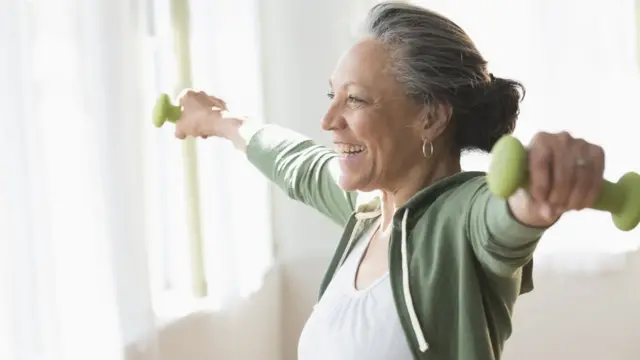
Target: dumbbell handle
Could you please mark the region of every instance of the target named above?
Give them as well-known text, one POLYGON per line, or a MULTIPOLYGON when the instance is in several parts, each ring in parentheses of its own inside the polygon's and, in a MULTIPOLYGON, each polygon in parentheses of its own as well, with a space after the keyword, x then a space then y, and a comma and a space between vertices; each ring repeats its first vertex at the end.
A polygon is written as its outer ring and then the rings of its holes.
MULTIPOLYGON (((492 151, 492 158, 490 168, 486 178, 490 191, 496 196, 503 199, 507 198, 520 188, 527 189, 529 180, 527 151, 521 143, 513 136, 505 136, 497 142, 492 151)), ((592 209, 611 212, 614 223, 620 230, 629 231, 636 227, 640 221, 640 175, 634 172, 628 172, 616 183, 604 180, 602 189, 592 209)))
POLYGON ((612 213, 619 213, 623 208, 625 204, 625 189, 618 184, 609 181, 603 178, 603 184, 600 193, 592 207, 593 209, 602 211, 606 211, 612 213))

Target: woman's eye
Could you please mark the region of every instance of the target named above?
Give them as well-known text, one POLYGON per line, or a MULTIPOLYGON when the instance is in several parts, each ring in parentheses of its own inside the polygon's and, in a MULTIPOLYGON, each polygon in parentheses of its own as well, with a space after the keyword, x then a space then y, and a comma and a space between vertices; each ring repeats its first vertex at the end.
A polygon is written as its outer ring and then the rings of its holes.
MULTIPOLYGON (((348 103, 357 104, 361 104, 365 103, 365 101, 357 97, 350 95, 347 97, 347 101, 348 103)), ((335 93, 331 92, 329 92, 326 94, 329 99, 333 100, 335 97, 335 93)))
POLYGON ((354 103, 364 103, 364 100, 358 98, 350 95, 348 98, 348 101, 354 103))

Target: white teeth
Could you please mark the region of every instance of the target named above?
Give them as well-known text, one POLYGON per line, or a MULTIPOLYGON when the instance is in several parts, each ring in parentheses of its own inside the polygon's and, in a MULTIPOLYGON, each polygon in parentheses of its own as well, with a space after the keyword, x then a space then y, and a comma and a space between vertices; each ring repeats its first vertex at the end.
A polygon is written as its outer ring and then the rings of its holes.
POLYGON ((356 154, 361 152, 365 150, 366 149, 364 146, 360 145, 341 144, 337 144, 337 152, 344 154, 356 154))

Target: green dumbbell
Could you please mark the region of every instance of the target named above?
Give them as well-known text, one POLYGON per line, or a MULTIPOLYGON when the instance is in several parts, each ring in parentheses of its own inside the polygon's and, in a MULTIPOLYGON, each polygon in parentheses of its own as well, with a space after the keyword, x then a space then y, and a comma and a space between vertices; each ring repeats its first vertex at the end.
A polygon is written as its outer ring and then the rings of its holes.
POLYGON ((164 123, 168 121, 174 123, 179 119, 181 114, 181 110, 179 106, 173 105, 170 98, 167 94, 161 94, 158 98, 154 107, 153 112, 153 124, 158 128, 162 127, 164 123))
MULTIPOLYGON (((527 151, 518 139, 512 136, 505 136, 498 141, 492 150, 492 158, 487 177, 487 181, 490 191, 499 198, 506 199, 519 189, 528 187, 528 166, 527 151)), ((614 224, 617 228, 624 231, 629 231, 635 228, 640 222, 640 174, 633 172, 629 172, 622 176, 616 184, 605 180, 600 194, 592 208, 597 210, 611 212, 614 224)))

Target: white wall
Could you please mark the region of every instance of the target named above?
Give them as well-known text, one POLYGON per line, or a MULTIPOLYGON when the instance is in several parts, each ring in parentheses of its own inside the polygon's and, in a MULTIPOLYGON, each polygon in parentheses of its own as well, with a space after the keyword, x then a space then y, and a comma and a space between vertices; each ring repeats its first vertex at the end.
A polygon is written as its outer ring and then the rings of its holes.
POLYGON ((640 288, 638 279, 640 278, 640 253, 629 255, 629 265, 623 270, 597 276, 563 275, 539 273, 535 275, 536 289, 530 294, 522 296, 516 306, 514 321, 514 333, 506 347, 505 360, 571 359, 590 360, 604 359, 611 360, 631 360, 640 359, 640 288))
MULTIPOLYGON (((214 314, 194 315, 168 328, 161 336, 162 359, 275 359, 295 360, 298 335, 315 301, 319 282, 339 237, 340 229, 308 208, 287 199, 278 191, 274 191, 274 231, 278 268, 262 292, 242 305, 231 315, 221 317, 214 314), (275 310, 281 311, 280 318, 271 318, 255 323, 253 315, 275 310), (224 349, 242 345, 246 352, 232 354, 224 349), (281 327, 279 336, 273 336, 274 327, 281 327)), ((536 276, 536 291, 522 297, 516 308, 514 334, 507 346, 505 360, 570 359, 593 360, 630 360, 640 358, 640 343, 637 339, 640 332, 640 254, 631 259, 632 265, 623 272, 588 278, 540 274, 536 276)), ((313 1, 287 0, 272 0, 263 3, 262 18, 265 83, 265 104, 268 121, 290 127, 322 141, 327 139, 321 132, 319 122, 327 103, 324 96, 327 89, 327 80, 338 57, 348 44, 349 22, 353 13, 339 0, 313 1)))

